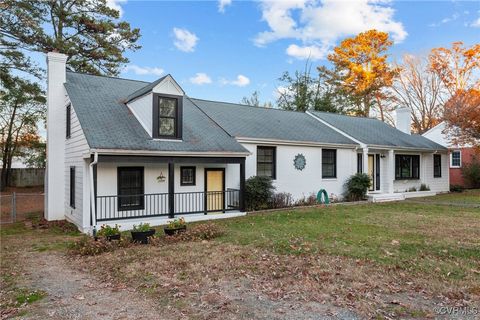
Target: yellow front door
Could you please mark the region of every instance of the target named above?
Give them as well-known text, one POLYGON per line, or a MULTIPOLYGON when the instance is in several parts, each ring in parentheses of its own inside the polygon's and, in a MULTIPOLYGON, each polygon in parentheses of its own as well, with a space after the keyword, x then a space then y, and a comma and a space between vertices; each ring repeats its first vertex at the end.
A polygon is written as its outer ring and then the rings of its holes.
POLYGON ((206 190, 207 192, 206 197, 207 211, 211 212, 224 210, 224 169, 206 169, 206 190))
POLYGON ((375 171, 374 167, 375 163, 375 159, 374 155, 368 155, 368 174, 370 178, 370 186, 369 191, 373 191, 375 190, 374 183, 374 177, 375 171))

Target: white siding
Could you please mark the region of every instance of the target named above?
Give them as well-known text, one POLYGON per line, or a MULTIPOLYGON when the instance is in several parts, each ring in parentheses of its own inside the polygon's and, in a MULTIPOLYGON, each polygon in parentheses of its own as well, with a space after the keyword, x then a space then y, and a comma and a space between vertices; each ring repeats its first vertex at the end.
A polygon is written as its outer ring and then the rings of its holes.
POLYGON ((150 136, 152 136, 152 96, 152 92, 136 99, 132 101, 127 104, 130 109, 134 115, 150 136))
POLYGON ((439 192, 449 192, 449 158, 447 153, 441 153, 441 165, 442 169, 441 173, 441 177, 435 178, 433 172, 433 153, 423 154, 424 160, 424 167, 425 169, 423 179, 424 183, 426 183, 432 191, 439 192))
POLYGON ((65 218, 71 221, 81 228, 84 228, 84 208, 86 215, 89 211, 89 207, 85 208, 84 194, 88 199, 88 192, 85 194, 84 184, 88 181, 88 171, 86 171, 86 162, 83 158, 83 155, 89 151, 89 147, 75 112, 73 104, 71 110, 71 134, 70 138, 65 140, 65 218), (70 167, 75 167, 75 208, 70 207, 70 167))
POLYGON ((449 178, 448 157, 446 153, 441 153, 442 177, 438 178, 434 178, 433 173, 433 153, 417 153, 405 152, 397 151, 396 154, 420 154, 420 179, 414 180, 394 180, 394 192, 404 192, 413 187, 415 187, 418 191, 422 183, 426 184, 430 189, 431 191, 438 192, 449 192, 449 178))
MULTIPOLYGON (((312 193, 316 193, 321 189, 325 189, 328 194, 340 198, 344 190, 343 186, 348 177, 356 173, 357 163, 356 152, 352 149, 327 148, 337 150, 337 178, 333 179, 322 179, 322 163, 321 159, 322 151, 321 147, 277 145, 269 145, 276 147, 276 179, 274 183, 277 192, 284 192, 291 193, 295 200, 308 196, 312 193), (297 154, 304 154, 306 161, 305 169, 301 170, 297 170, 294 166, 294 159, 297 154)), ((246 158, 246 178, 256 175, 256 157, 257 144, 247 143, 241 143, 252 154, 246 158)))
POLYGON ((183 90, 169 74, 164 80, 155 86, 152 90, 152 92, 157 93, 173 95, 183 96, 184 94, 183 90))

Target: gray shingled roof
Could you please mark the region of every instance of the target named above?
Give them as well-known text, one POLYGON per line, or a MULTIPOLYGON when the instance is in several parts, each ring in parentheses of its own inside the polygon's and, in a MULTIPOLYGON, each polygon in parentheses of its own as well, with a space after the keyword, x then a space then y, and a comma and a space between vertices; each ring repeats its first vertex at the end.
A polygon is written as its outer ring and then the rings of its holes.
POLYGON ((413 134, 409 135, 377 119, 356 117, 348 116, 325 112, 320 112, 314 111, 311 113, 319 118, 356 139, 368 145, 418 149, 439 150, 444 150, 444 147, 420 135, 413 134))
POLYGON ((67 80, 65 84, 66 89, 90 147, 102 149, 115 149, 161 151, 202 152, 249 152, 207 116, 186 97, 183 102, 183 142, 152 140, 142 126, 124 103, 126 97, 149 84, 145 82, 107 77, 89 75, 71 72, 67 72, 67 80))
POLYGON ((248 106, 237 104, 210 101, 198 99, 191 99, 194 103, 214 120, 231 135, 238 138, 253 138, 310 142, 336 144, 358 145, 358 144, 332 129, 305 113, 248 106))

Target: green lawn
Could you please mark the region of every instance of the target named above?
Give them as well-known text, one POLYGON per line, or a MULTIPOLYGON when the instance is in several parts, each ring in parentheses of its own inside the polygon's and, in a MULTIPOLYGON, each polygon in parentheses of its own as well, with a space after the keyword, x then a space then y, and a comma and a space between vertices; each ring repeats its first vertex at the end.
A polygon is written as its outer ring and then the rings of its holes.
MULTIPOLYGON (((480 260, 480 209, 464 207, 452 210, 451 206, 402 202, 397 203, 371 204, 350 206, 340 205, 323 208, 285 211, 261 214, 253 214, 243 218, 218 222, 224 226, 227 231, 220 241, 243 245, 251 245, 272 250, 278 253, 323 253, 372 260, 376 262, 413 271, 428 272, 437 270, 452 277, 464 278, 473 269, 478 269, 480 260)), ((457 193, 448 199, 454 199, 457 193)))
POLYGON ((480 189, 474 189, 472 190, 466 190, 461 193, 455 193, 441 194, 434 197, 428 197, 417 199, 426 202, 451 202, 455 204, 472 204, 472 205, 476 204, 480 206, 480 189))

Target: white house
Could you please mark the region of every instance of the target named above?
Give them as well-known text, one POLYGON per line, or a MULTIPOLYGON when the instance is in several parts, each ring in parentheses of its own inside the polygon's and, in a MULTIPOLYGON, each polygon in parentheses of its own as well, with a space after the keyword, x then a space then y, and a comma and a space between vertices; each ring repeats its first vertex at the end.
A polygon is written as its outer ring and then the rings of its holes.
POLYGON ((66 71, 66 55, 51 52, 47 56, 48 70, 47 160, 46 215, 47 220, 66 219, 74 223, 84 232, 90 232, 101 224, 120 223, 124 229, 143 221, 153 224, 164 224, 169 218, 183 216, 189 221, 237 216, 245 213, 244 199, 245 179, 255 175, 272 176, 278 192, 289 192, 297 199, 323 189, 341 199, 346 179, 357 172, 367 172, 372 178, 372 188, 369 194, 372 201, 395 200, 422 193, 404 191, 425 184, 431 188, 431 193, 448 191, 447 149, 421 136, 409 134, 409 113, 399 114, 399 126, 403 132, 374 119, 359 118, 319 112, 303 113, 262 108, 189 98, 170 74, 151 83, 118 78, 90 75, 66 71))

